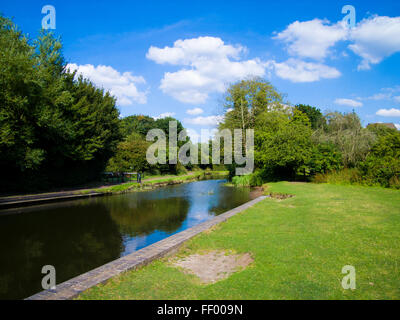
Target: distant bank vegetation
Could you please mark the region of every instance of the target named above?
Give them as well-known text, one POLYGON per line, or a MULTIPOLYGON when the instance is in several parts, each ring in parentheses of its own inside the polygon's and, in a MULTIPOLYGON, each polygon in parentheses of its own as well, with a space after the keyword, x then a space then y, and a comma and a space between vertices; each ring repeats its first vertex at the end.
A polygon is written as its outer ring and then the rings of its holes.
MULTIPOLYGON (((223 104, 225 117, 218 129, 255 129, 255 172, 248 176, 234 177, 235 165, 158 165, 150 166, 146 159, 146 151, 149 145, 145 138, 149 130, 156 128, 164 130, 168 139, 169 123, 173 118, 155 119, 140 114, 120 119, 115 98, 108 93, 96 87, 88 80, 80 77, 66 69, 66 62, 62 54, 62 43, 50 33, 42 32, 38 39, 29 39, 7 18, 0 16, 0 165, 1 169, 0 192, 7 193, 49 189, 57 187, 75 186, 100 179, 103 171, 121 172, 140 171, 157 175, 170 174, 184 174, 189 170, 204 169, 229 170, 234 185, 260 185, 267 181, 282 180, 301 180, 321 182, 352 183, 400 188, 400 131, 379 125, 363 128, 359 117, 354 113, 343 114, 336 112, 324 114, 317 108, 307 105, 290 106, 269 82, 259 78, 248 79, 232 84, 227 90, 223 104)), ((178 120, 178 132, 185 128, 178 120)), ((222 157, 224 147, 222 142, 222 157)))

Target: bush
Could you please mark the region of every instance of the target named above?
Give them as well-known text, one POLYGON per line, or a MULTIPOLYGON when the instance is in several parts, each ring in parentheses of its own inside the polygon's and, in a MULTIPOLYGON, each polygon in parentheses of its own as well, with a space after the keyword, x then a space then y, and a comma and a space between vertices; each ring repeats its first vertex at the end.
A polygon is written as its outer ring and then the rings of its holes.
POLYGON ((372 149, 364 161, 359 165, 362 172, 364 179, 370 183, 368 184, 379 184, 385 187, 397 188, 400 189, 399 181, 400 171, 400 133, 396 130, 385 128, 381 129, 377 128, 372 129, 377 133, 379 137, 377 142, 372 149))
POLYGON ((245 175, 247 176, 236 176, 232 178, 232 184, 236 186, 250 186, 250 175, 245 175))
POLYGON ((262 186, 264 181, 263 177, 263 173, 260 171, 258 171, 254 173, 249 175, 241 176, 237 176, 233 177, 232 182, 235 186, 242 186, 251 187, 262 186))
POLYGON ((316 183, 320 183, 343 184, 358 184, 360 185, 365 184, 361 173, 359 169, 353 168, 348 168, 341 170, 337 171, 333 171, 326 173, 318 173, 312 178, 312 182, 316 183))
POLYGON ((187 169, 181 164, 179 163, 177 164, 176 173, 178 175, 186 175, 188 173, 187 169))

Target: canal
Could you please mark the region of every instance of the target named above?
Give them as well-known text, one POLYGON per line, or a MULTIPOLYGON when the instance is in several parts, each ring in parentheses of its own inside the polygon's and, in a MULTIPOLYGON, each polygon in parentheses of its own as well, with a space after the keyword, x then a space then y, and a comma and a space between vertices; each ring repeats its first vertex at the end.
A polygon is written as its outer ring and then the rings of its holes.
POLYGON ((150 191, 130 193, 119 195, 34 206, 16 210, 6 213, 0 213, 0 250, 1 254, 0 273, 0 299, 22 299, 42 290, 41 285, 42 277, 41 270, 44 265, 53 265, 56 269, 57 283, 60 283, 145 247, 243 204, 259 196, 257 192, 248 188, 240 188, 225 186, 225 180, 207 180, 161 188, 150 191))

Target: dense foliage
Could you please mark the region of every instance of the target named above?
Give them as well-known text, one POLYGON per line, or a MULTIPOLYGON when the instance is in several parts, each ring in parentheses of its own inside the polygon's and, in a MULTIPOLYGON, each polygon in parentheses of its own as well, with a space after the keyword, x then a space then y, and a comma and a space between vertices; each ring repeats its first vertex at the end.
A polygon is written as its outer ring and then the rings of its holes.
MULTIPOLYGON (((262 79, 257 78, 249 80, 244 80, 232 85, 227 91, 224 104, 227 112, 224 122, 220 124, 220 129, 255 129, 255 173, 246 177, 233 177, 232 183, 239 185, 260 185, 266 181, 287 179, 292 180, 298 179, 340 183, 355 183, 400 188, 400 132, 380 125, 376 125, 363 128, 359 117, 354 112, 346 114, 335 112, 323 115, 319 109, 308 105, 299 105, 291 107, 284 103, 282 97, 271 84, 262 79)), ((234 172, 234 164, 229 168, 232 176, 234 172)))
POLYGON ((120 139, 119 122, 119 113, 115 105, 115 99, 83 78, 76 79, 75 74, 69 72, 61 52, 61 42, 50 33, 43 32, 38 39, 32 42, 16 28, 10 20, 0 16, 0 129, 0 163, 2 170, 0 190, 4 192, 19 191, 77 184, 95 179, 104 168, 109 158, 113 153, 117 143, 120 139))
MULTIPOLYGON (((149 172, 155 174, 161 174, 168 173, 177 174, 186 172, 185 167, 180 164, 169 164, 169 146, 168 141, 170 132, 170 121, 176 121, 177 125, 177 133, 180 133, 184 128, 181 122, 171 117, 156 119, 142 115, 134 115, 121 119, 121 124, 123 139, 118 145, 115 155, 110 159, 107 167, 107 171, 116 172, 149 172), (147 141, 146 136, 151 129, 160 129, 165 133, 167 141, 167 152, 166 156, 167 164, 162 164, 150 165, 146 158, 146 154, 148 147, 153 143, 147 141)), ((179 141, 177 146, 179 147, 186 143, 189 139, 185 142, 179 141)))
POLYGON ((378 184, 387 187, 400 188, 400 132, 383 126, 378 126, 368 128, 377 135, 378 139, 368 154, 365 160, 360 165, 362 175, 364 180, 371 184, 378 184))

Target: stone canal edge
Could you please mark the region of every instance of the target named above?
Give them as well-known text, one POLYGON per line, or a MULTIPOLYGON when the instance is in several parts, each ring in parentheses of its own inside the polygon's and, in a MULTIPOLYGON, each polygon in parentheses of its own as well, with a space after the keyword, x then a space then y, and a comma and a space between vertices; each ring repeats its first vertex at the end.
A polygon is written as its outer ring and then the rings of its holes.
POLYGON ((84 291, 94 286, 105 282, 111 278, 127 271, 136 269, 146 265, 155 260, 177 252, 181 245, 195 236, 210 228, 227 220, 233 216, 251 207, 257 203, 267 198, 265 195, 260 197, 222 214, 210 220, 176 234, 144 248, 140 250, 111 262, 67 281, 57 285, 56 290, 48 290, 40 292, 26 299, 27 300, 66 300, 74 298, 84 291))

